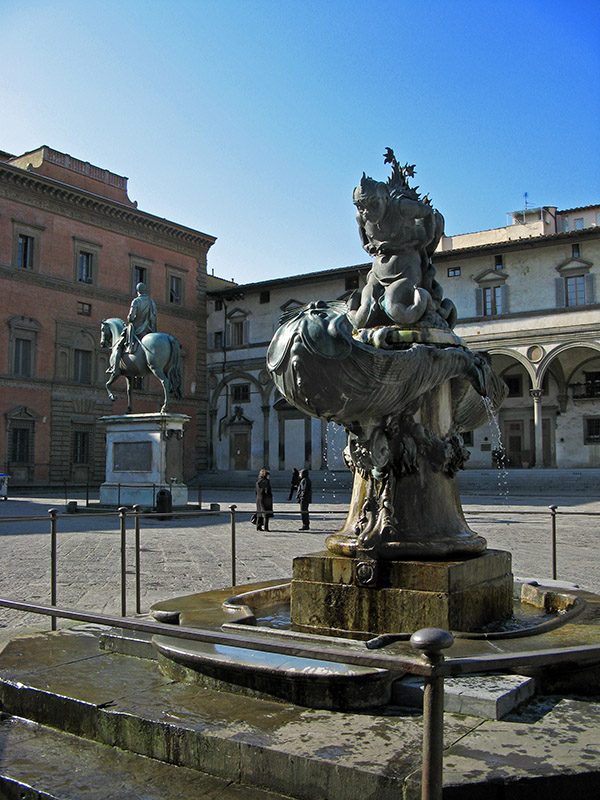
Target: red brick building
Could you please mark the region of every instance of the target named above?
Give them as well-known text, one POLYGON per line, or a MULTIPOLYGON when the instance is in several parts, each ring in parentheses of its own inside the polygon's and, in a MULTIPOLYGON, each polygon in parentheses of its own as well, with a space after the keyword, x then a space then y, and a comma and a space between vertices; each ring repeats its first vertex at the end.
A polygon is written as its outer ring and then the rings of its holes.
MULTIPOLYGON (((43 146, 19 157, 0 151, 0 435, 0 471, 10 474, 12 485, 64 482, 101 482, 104 477, 104 426, 97 421, 103 415, 126 412, 125 378, 115 384, 120 399, 111 404, 105 389, 109 352, 99 347, 101 319, 108 317, 126 318, 136 283, 143 281, 157 306, 158 329, 177 336, 182 350, 184 398, 173 402, 170 410, 191 416, 185 435, 185 481, 206 467, 206 258, 216 238, 139 210, 127 195, 127 178, 43 146)), ((145 378, 134 392, 134 412, 158 411, 163 393, 156 378, 145 378)))

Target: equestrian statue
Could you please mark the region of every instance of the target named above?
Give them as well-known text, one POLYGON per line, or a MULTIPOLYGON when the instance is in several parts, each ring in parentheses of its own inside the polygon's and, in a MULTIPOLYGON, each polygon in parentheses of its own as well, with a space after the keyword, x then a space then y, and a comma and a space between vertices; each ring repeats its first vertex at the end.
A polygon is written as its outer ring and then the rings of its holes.
POLYGON ((118 318, 109 318, 101 321, 101 334, 100 345, 104 348, 112 347, 109 367, 106 372, 111 376, 105 384, 110 400, 115 401, 116 397, 111 390, 111 386, 119 376, 123 375, 127 382, 127 413, 132 411, 132 378, 154 374, 163 386, 164 400, 160 412, 168 412, 170 395, 180 399, 182 395, 180 354, 180 346, 176 338, 170 334, 156 332, 156 307, 154 301, 148 296, 145 284, 139 282, 136 287, 137 296, 133 299, 126 322, 118 318))

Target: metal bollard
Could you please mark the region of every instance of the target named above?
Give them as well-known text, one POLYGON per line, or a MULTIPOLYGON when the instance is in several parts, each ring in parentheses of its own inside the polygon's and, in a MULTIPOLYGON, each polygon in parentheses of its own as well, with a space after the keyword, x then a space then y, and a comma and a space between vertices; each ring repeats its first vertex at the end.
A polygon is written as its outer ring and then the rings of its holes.
POLYGON ((201 485, 198 486, 197 497, 197 504, 199 509, 203 508, 202 507, 202 489, 201 485))
POLYGON ((231 514, 231 565, 232 587, 235 587, 236 583, 236 540, 235 513, 237 506, 233 504, 229 506, 231 514))
POLYGON ((451 646, 455 640, 450 632, 436 628, 426 628, 415 632, 410 639, 411 645, 416 649, 423 650, 423 658, 432 668, 431 674, 425 677, 423 704, 422 786, 421 791, 421 800, 442 800, 443 778, 443 724, 444 702, 444 678, 436 673, 436 667, 440 665, 444 659, 440 651, 451 646))
POLYGON ((556 530, 556 513, 558 506, 556 505, 550 505, 549 508, 551 512, 552 543, 552 577, 555 581, 557 578, 557 553, 556 530))
MULTIPOLYGON (((50 517, 50 555, 51 565, 50 569, 51 597, 50 602, 51 606, 56 606, 57 596, 57 522, 56 518, 58 509, 52 508, 48 510, 50 517)), ((53 616, 51 619, 51 631, 57 631, 57 618, 53 616)))
POLYGON ((140 521, 141 505, 134 505, 133 510, 135 514, 135 573, 136 595, 136 613, 141 615, 141 576, 140 555, 141 551, 140 540, 140 521))
POLYGON ((127 507, 121 507, 118 509, 120 520, 120 532, 121 536, 120 540, 121 556, 121 616, 126 618, 126 534, 126 523, 127 507))

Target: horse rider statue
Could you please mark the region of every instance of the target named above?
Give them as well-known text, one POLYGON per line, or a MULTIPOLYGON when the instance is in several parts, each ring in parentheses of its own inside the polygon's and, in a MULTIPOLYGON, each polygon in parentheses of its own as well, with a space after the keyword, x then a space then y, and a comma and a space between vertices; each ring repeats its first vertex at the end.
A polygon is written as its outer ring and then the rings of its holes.
POLYGON ((109 368, 105 371, 116 379, 121 373, 119 364, 124 351, 128 353, 134 353, 140 343, 141 338, 148 333, 155 333, 157 329, 157 316, 155 303, 148 294, 146 284, 138 283, 136 287, 137 296, 132 300, 127 319, 127 323, 111 354, 109 368))

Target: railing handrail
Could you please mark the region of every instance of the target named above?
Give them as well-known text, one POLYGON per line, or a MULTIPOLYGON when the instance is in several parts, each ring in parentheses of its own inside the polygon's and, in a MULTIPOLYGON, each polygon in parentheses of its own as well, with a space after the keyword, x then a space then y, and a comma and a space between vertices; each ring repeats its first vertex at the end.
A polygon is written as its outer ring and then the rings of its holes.
POLYGON ((251 648, 278 654, 388 670, 392 672, 407 672, 422 676, 456 676, 512 669, 517 667, 555 665, 572 662, 575 657, 583 661, 600 661, 600 645, 577 645, 503 654, 494 653, 468 657, 447 657, 436 667, 420 657, 359 650, 365 643, 351 643, 343 647, 329 644, 325 647, 312 646, 287 639, 283 642, 270 635, 258 634, 250 627, 244 635, 223 630, 209 630, 89 612, 73 609, 35 604, 2 597, 0 601, 0 606, 26 612, 160 635, 244 649, 251 648))

